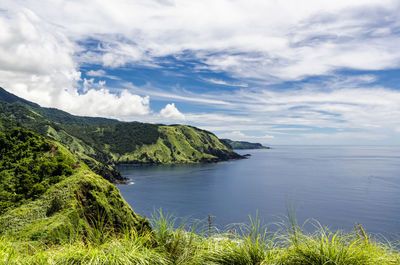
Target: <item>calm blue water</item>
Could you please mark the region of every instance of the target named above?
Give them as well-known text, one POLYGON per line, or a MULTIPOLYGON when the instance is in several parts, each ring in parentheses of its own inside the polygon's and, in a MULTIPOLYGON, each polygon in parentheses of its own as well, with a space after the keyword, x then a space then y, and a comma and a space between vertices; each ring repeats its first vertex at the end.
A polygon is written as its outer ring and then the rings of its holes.
POLYGON ((355 222, 361 223, 371 233, 400 234, 400 147, 354 146, 278 146, 268 150, 246 150, 238 152, 253 154, 249 159, 201 165, 151 166, 119 166, 123 175, 131 178, 134 184, 119 186, 121 193, 135 211, 146 217, 150 217, 155 210, 160 208, 177 217, 187 217, 199 219, 205 219, 209 214, 214 216, 214 223, 222 227, 229 224, 249 221, 248 216, 257 214, 263 219, 264 223, 275 222, 279 220, 276 216, 285 216, 288 203, 293 204, 298 220, 302 222, 309 218, 315 218, 321 223, 333 229, 351 230, 355 222))

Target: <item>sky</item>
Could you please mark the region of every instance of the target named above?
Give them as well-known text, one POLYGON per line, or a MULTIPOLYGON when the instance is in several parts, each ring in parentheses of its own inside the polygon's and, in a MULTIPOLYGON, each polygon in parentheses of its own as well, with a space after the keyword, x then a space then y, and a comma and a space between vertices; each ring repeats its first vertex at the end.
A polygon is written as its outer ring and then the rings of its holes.
POLYGON ((36 1, 2 0, 0 4, 0 86, 12 93, 46 107, 55 107, 77 115, 108 117, 121 120, 169 124, 187 124, 211 131, 221 138, 258 142, 270 145, 290 144, 379 145, 400 145, 400 1, 378 0, 204 0, 200 1, 188 0, 46 0, 36 1))

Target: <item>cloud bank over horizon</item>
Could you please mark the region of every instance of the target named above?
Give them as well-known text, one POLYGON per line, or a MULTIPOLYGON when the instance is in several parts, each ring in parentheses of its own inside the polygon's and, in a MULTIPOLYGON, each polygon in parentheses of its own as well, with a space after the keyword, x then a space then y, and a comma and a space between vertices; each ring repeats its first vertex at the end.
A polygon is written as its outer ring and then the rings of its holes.
POLYGON ((392 0, 301 1, 211 0, 199 1, 170 0, 130 1, 123 0, 109 1, 96 0, 78 1, 16 1, 4 0, 0 8, 0 86, 17 95, 47 107, 56 107, 77 115, 101 116, 131 121, 174 123, 186 123, 213 131, 219 136, 277 144, 399 144, 400 124, 398 120, 400 110, 400 2, 392 0))

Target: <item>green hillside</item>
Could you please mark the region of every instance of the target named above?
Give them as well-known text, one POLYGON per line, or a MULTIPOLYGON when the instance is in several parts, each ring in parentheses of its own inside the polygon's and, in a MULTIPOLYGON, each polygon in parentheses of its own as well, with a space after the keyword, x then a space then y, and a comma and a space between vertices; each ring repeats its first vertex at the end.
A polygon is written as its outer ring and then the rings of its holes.
POLYGON ((7 120, 7 124, 12 123, 17 126, 34 131, 47 138, 59 142, 74 152, 96 173, 115 183, 124 182, 123 178, 113 165, 120 163, 189 163, 212 162, 242 158, 237 154, 228 146, 224 144, 212 133, 189 126, 179 125, 170 126, 132 122, 120 122, 116 120, 101 118, 96 118, 75 116, 60 110, 48 108, 43 108, 36 104, 20 98, 0 88, 0 117, 7 120))
POLYGON ((126 228, 134 228, 139 231, 149 227, 148 221, 133 212, 129 205, 124 201, 116 187, 91 171, 78 157, 56 142, 52 142, 29 131, 21 129, 14 129, 6 133, 0 133, 0 152, 1 156, 0 167, 0 235, 9 235, 16 239, 33 240, 40 240, 46 242, 57 242, 74 237, 90 237, 93 229, 101 225, 103 229, 113 233, 123 232, 126 228))
POLYGON ((65 131, 60 124, 48 120, 36 112, 21 103, 15 103, 11 104, 0 101, 0 132, 5 132, 10 129, 16 127, 28 129, 37 133, 44 137, 61 143, 75 153, 97 174, 114 183, 120 183, 125 181, 125 178, 113 167, 107 163, 107 156, 96 150, 78 138, 65 131))
POLYGON ((260 143, 254 143, 243 141, 235 141, 228 139, 221 139, 221 141, 227 145, 229 147, 233 149, 269 149, 269 147, 264 146, 260 143))
POLYGON ((76 135, 81 134, 80 138, 90 146, 94 147, 107 157, 105 159, 113 163, 160 163, 164 164, 173 163, 183 163, 216 162, 222 160, 241 158, 229 148, 220 142, 216 136, 209 132, 201 130, 191 126, 177 125, 169 126, 139 123, 121 123, 116 125, 102 124, 83 127, 73 126, 64 126, 65 130, 72 135, 76 135))

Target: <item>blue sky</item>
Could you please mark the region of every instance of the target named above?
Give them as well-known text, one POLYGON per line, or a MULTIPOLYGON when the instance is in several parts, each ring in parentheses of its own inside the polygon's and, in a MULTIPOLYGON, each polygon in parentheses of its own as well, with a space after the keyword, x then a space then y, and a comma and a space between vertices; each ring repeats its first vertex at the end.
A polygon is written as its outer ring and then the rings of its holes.
POLYGON ((220 137, 272 144, 369 144, 400 145, 400 1, 378 0, 299 1, 213 0, 196 1, 178 0, 53 1, 5 1, 0 4, 0 85, 11 92, 47 107, 56 107, 78 115, 110 117, 126 121, 137 121, 170 124, 178 123, 194 125, 213 132, 220 137))

